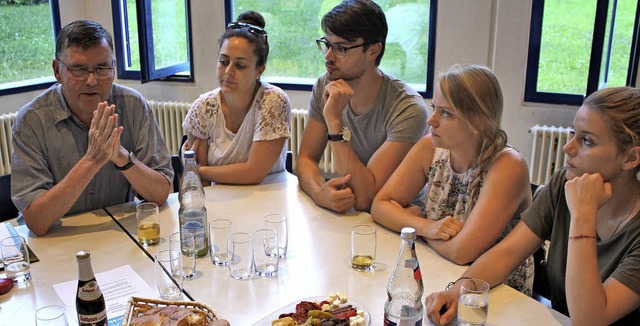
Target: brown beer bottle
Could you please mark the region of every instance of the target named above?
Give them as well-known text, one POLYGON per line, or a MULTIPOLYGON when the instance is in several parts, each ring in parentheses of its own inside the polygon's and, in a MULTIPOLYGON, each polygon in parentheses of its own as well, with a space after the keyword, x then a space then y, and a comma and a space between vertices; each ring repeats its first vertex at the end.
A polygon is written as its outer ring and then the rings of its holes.
POLYGON ((76 255, 79 273, 77 294, 76 299, 76 307, 78 318, 79 326, 107 325, 108 321, 106 313, 106 307, 104 297, 99 287, 94 275, 91 264, 90 256, 90 252, 86 250, 81 250, 76 255))

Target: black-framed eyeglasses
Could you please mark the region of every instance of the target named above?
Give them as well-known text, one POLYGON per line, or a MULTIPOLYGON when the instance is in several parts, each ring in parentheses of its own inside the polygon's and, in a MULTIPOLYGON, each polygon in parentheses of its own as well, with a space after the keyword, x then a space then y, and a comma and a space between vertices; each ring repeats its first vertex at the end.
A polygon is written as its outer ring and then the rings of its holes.
POLYGON ((105 79, 113 77, 115 67, 108 67, 100 66, 96 67, 92 70, 90 70, 85 67, 69 68, 65 63, 58 59, 57 60, 71 75, 74 79, 79 80, 86 80, 91 72, 96 79, 105 79))
POLYGON ((267 32, 262 28, 258 26, 251 24, 240 22, 230 22, 227 26, 228 29, 241 29, 245 28, 251 33, 258 36, 264 36, 266 41, 267 37, 267 32))
POLYGON ((331 43, 327 41, 327 40, 323 37, 316 40, 317 45, 321 53, 325 54, 328 53, 329 49, 332 49, 334 54, 337 58, 341 58, 345 57, 348 50, 356 48, 366 46, 377 42, 366 42, 362 44, 358 45, 347 47, 336 44, 331 43))

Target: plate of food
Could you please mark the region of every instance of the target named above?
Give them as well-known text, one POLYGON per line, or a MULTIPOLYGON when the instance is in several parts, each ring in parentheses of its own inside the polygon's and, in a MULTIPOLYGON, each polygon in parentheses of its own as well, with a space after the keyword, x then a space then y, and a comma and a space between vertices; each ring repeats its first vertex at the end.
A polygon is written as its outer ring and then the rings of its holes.
POLYGON ((174 325, 197 326, 206 326, 221 318, 211 307, 203 303, 188 301, 170 301, 131 297, 127 305, 123 319, 122 326, 151 325, 174 325))
POLYGON ((326 296, 316 296, 299 299, 277 310, 260 320, 254 325, 259 326, 300 326, 323 325, 324 322, 332 322, 334 326, 342 325, 351 326, 369 326, 371 321, 370 314, 363 305, 349 299, 341 292, 337 292, 326 296))

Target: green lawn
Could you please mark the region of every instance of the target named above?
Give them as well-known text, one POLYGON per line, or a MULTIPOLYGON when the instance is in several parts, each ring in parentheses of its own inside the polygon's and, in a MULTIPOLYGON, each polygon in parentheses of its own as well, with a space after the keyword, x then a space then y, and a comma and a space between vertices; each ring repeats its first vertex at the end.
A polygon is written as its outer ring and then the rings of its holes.
POLYGON ((54 54, 54 43, 49 4, 41 4, 30 6, 16 6, 12 5, 0 6, 0 84, 8 82, 17 81, 52 75, 51 64, 54 54))

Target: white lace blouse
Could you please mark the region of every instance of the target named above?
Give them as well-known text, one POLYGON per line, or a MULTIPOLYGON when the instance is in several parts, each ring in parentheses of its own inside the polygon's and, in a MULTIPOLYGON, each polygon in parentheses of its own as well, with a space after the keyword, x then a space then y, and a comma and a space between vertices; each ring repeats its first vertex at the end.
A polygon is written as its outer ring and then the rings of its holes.
MULTIPOLYGON (((192 105, 187 114, 183 123, 183 128, 186 133, 190 133, 196 137, 208 140, 209 149, 208 154, 208 164, 212 166, 219 166, 248 161, 249 150, 253 141, 263 141, 277 139, 283 137, 290 137, 291 104, 286 93, 279 88, 262 81, 249 111, 245 117, 237 133, 233 133, 227 129, 223 111, 220 105, 220 88, 215 89, 200 96, 192 105)), ((274 165, 270 173, 283 171, 286 163, 286 142, 278 160, 274 165)))

